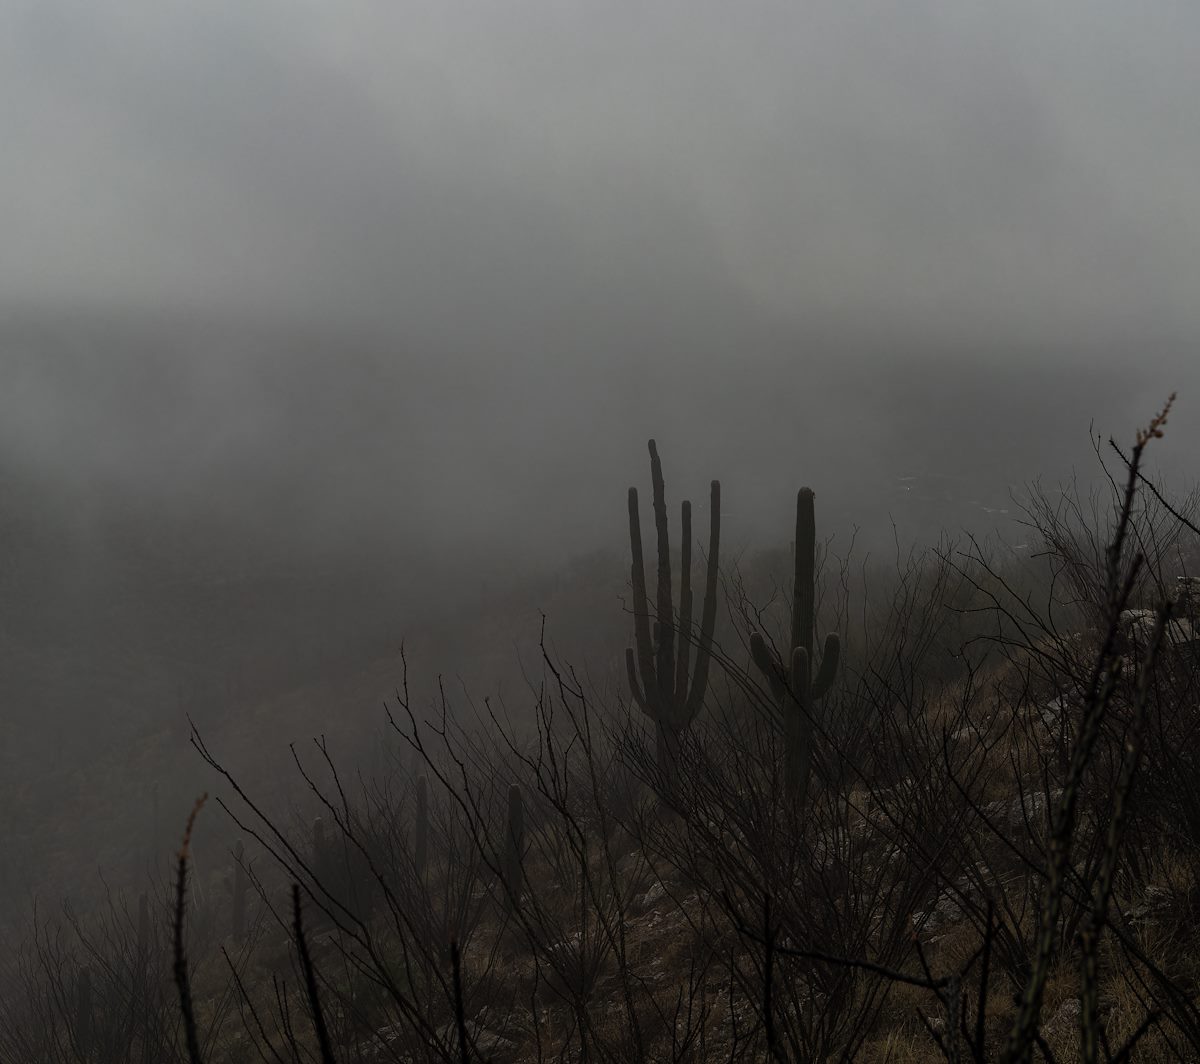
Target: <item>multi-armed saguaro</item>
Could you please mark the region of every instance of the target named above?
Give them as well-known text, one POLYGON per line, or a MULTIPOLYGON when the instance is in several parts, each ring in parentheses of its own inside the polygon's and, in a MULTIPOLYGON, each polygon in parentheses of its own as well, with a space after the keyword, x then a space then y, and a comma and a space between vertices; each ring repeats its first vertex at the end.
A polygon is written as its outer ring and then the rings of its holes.
POLYGON ((840 642, 837 633, 827 634, 819 670, 812 676, 815 624, 815 533, 814 492, 805 486, 798 492, 796 512, 794 580, 790 650, 790 664, 785 664, 757 631, 751 636, 751 650, 754 661, 767 678, 782 715, 785 744, 784 780, 787 794, 804 796, 811 770, 815 726, 814 703, 828 692, 836 675, 840 654, 840 642))
POLYGON ((657 766, 665 782, 672 780, 683 734, 698 714, 705 696, 716 615, 720 526, 720 483, 711 481, 709 542, 705 594, 698 632, 694 631, 691 579, 691 502, 683 501, 679 618, 674 612, 665 488, 655 440, 648 441, 651 463, 658 563, 656 609, 652 616, 648 603, 637 490, 631 486, 628 497, 636 649, 626 650, 627 668, 633 699, 656 724, 657 766), (696 643, 694 670, 689 677, 692 642, 696 643))

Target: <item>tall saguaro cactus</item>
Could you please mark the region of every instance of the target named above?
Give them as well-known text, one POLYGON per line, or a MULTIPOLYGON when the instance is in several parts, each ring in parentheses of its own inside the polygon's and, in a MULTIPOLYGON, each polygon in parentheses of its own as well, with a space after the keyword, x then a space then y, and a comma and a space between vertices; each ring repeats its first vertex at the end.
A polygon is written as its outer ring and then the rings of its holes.
POLYGON ((691 503, 683 501, 679 615, 674 610, 665 486, 655 440, 648 441, 650 455, 658 558, 656 608, 652 615, 648 602, 637 490, 631 486, 628 497, 636 649, 626 649, 627 668, 633 699, 656 724, 656 752, 659 771, 665 781, 673 779, 682 736, 699 713, 706 692, 716 614, 720 528, 720 483, 715 480, 710 483, 710 528, 705 592, 698 634, 693 631, 691 503), (696 644, 695 662, 689 677, 689 669, 693 640, 696 644))
POLYGON ((814 703, 828 692, 836 676, 840 655, 840 640, 836 633, 827 634, 819 669, 813 677, 813 649, 815 629, 815 551, 816 547, 814 493, 805 486, 798 493, 796 511, 794 579, 789 663, 785 664, 757 631, 751 636, 751 650, 754 662, 767 678, 782 715, 785 745, 784 778, 786 792, 793 797, 806 793, 811 768, 815 728, 814 703))

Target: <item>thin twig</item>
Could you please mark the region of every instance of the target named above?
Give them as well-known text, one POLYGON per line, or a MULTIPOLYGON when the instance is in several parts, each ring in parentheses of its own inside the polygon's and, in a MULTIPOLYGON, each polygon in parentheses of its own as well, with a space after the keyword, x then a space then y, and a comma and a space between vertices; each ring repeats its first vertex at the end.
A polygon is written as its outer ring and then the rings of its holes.
POLYGON ((336 1064, 320 1001, 315 970, 304 934, 302 922, 300 885, 293 882, 292 889, 293 917, 293 928, 305 980, 306 988, 318 1042, 322 1064, 336 1064))
POLYGON ((190 843, 195 821, 208 796, 206 792, 196 801, 188 818, 178 858, 176 885, 176 902, 174 928, 174 975, 179 995, 189 1061, 193 1064, 203 1064, 199 1047, 184 945, 184 927, 187 867, 190 843))

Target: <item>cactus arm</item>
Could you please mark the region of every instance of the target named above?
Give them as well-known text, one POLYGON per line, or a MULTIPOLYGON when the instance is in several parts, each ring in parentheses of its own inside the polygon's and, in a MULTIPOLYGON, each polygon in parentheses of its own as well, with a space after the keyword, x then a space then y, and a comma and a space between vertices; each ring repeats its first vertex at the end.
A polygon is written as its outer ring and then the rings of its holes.
POLYGON ((693 636, 692 629, 693 598, 691 584, 691 503, 685 500, 682 505, 681 522, 682 532, 681 555, 679 631, 674 691, 676 701, 685 700, 688 692, 690 654, 693 636))
POLYGON ((665 499, 665 485, 655 441, 651 439, 648 443, 651 460, 653 491, 653 509, 655 521, 657 548, 657 619, 662 631, 656 650, 656 675, 659 699, 663 706, 670 706, 674 696, 674 624, 668 520, 665 499))
POLYGON ((828 693, 835 679, 840 658, 840 640, 837 633, 828 633, 825 640, 824 649, 820 667, 812 685, 812 695, 814 699, 821 699, 828 693))
POLYGON ((692 687, 688 695, 685 710, 685 719, 689 722, 698 715, 706 693, 708 673, 716 618, 717 587, 719 582, 719 558, 721 497, 719 480, 712 480, 710 488, 710 529, 705 593, 692 687))
POLYGON ((767 644, 761 633, 756 631, 751 634, 750 645, 752 658, 757 667, 770 679, 778 667, 778 663, 771 649, 767 644))
POLYGON ((656 442, 649 440, 658 562, 655 614, 649 611, 637 491, 629 489, 629 523, 632 558, 631 577, 634 598, 635 646, 626 652, 626 668, 633 699, 656 724, 658 764, 670 774, 678 758, 682 733, 701 711, 706 691, 716 617, 716 600, 719 577, 720 486, 716 480, 711 483, 711 520, 707 580, 698 634, 694 634, 694 597, 691 575, 692 546, 691 505, 685 501, 682 511, 683 544, 681 554, 683 567, 678 620, 676 624, 672 591, 670 548, 664 482, 656 442), (688 682, 689 665, 692 671, 690 690, 688 682))
POLYGON ((795 537, 795 557, 791 648, 804 647, 811 663, 813 653, 815 600, 815 531, 814 492, 806 487, 799 490, 797 498, 795 537))
POLYGON ((644 713, 654 716, 642 692, 637 673, 637 668, 633 648, 627 648, 625 658, 629 684, 634 702, 639 706, 644 713))
POLYGON ((759 632, 754 632, 751 636, 750 648, 753 660, 768 682, 773 697, 778 701, 784 697, 786 690, 787 674, 776 653, 766 642, 759 632))
POLYGON ((631 569, 631 579, 634 601, 635 643, 639 668, 645 686, 643 704, 651 713, 656 694, 655 687, 654 657, 652 645, 637 490, 631 486, 628 495, 629 525, 632 558, 631 569))
POLYGON ((820 668, 813 677, 813 646, 815 630, 815 558, 816 554, 814 493, 806 486, 797 493, 794 551, 795 562, 793 591, 790 670, 759 633, 752 633, 750 645, 753 661, 768 679, 781 711, 784 735, 784 786, 789 797, 803 801, 810 777, 815 743, 815 701, 826 695, 833 685, 840 662, 840 639, 835 632, 826 636, 820 668))

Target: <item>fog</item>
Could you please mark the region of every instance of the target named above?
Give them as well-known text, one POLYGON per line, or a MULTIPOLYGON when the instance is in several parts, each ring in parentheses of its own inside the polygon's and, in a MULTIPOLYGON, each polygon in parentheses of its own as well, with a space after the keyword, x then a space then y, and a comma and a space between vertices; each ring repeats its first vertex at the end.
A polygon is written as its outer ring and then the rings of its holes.
POLYGON ((786 539, 796 487, 817 489, 823 531, 873 547, 959 528, 1012 533, 1012 492, 1031 479, 1095 471, 1088 432, 1128 440, 1174 390, 1181 393, 1158 461, 1183 484, 1194 476, 1200 313, 1198 8, 1183 4, 973 4, 479 3, 84 3, 8 0, 0 8, 0 219, 0 528, 8 762, 65 749, 59 724, 119 746, 117 719, 178 715, 183 689, 220 699, 232 673, 268 659, 252 697, 313 682, 388 652, 435 617, 449 624, 487 589, 518 586, 598 549, 625 550, 624 488, 647 482, 645 439, 659 439, 672 496, 705 500, 708 479, 723 480, 725 537, 735 550, 786 539))
POLYGON ((844 474, 908 475, 950 450, 956 474, 987 466, 1018 478, 1067 440, 1085 444, 1089 420, 1119 432, 1174 387, 1186 391, 1200 251, 1193 177, 1200 159, 1191 46, 1200 16, 1184 6, 1130 12, 1117 5, 907 5, 902 13, 855 5, 755 5, 733 17, 723 5, 484 5, 469 14, 439 5, 118 5, 6 4, 0 106, 9 162, 0 185, 8 253, 0 259, 6 374, 2 424, 6 450, 48 474, 129 486, 208 508, 223 496, 286 526, 514 549, 587 538, 637 469, 645 437, 658 434, 685 477, 756 484, 810 479, 832 487, 844 474), (974 396, 989 396, 997 428, 965 434, 951 407, 978 411, 974 396), (1060 413, 1053 428, 1022 400, 1051 394, 1060 413), (405 530, 357 519, 365 504, 392 523, 401 498, 405 530))

